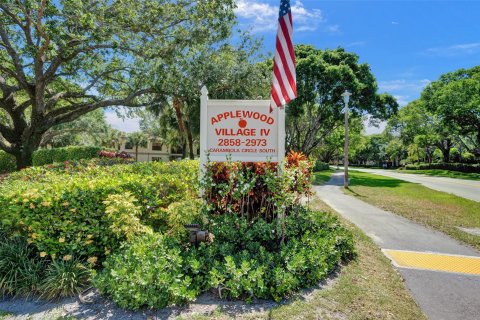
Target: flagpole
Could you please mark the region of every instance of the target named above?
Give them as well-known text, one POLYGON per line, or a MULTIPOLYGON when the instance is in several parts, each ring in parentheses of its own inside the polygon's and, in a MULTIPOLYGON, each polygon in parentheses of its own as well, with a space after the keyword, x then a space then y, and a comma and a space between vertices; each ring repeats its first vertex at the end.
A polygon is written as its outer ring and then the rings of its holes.
POLYGON ((278 122, 278 163, 283 166, 283 160, 285 156, 285 140, 286 136, 285 131, 285 106, 282 106, 276 109, 278 109, 278 118, 277 116, 278 122))

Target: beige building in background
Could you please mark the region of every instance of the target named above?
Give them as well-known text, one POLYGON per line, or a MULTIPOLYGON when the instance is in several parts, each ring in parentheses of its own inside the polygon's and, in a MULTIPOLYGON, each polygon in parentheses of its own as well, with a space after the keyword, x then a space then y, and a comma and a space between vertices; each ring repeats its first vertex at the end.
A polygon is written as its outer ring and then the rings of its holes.
MULTIPOLYGON (((158 161, 162 161, 166 162, 174 160, 181 159, 182 155, 181 152, 173 150, 167 145, 159 141, 154 138, 149 139, 146 147, 138 146, 138 157, 137 161, 141 162, 158 161)), ((120 152, 125 152, 129 154, 135 159, 136 154, 135 147, 128 144, 127 139, 123 139, 120 148, 120 152)))

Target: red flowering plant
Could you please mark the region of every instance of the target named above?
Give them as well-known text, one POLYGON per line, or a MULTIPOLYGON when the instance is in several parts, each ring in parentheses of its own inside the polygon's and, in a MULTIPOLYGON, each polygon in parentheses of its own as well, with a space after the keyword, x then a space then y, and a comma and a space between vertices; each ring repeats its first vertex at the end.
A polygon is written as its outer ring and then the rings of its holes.
POLYGON ((291 152, 287 157, 283 168, 276 163, 262 162, 224 162, 208 163, 205 169, 204 180, 201 184, 205 191, 204 195, 209 211, 214 214, 236 214, 251 221, 260 218, 270 222, 277 218, 280 214, 284 216, 289 213, 291 208, 300 202, 301 198, 310 194, 310 176, 312 166, 310 162, 303 154, 291 152))
POLYGON ((98 154, 99 156, 105 158, 114 158, 129 159, 133 159, 133 157, 129 154, 124 151, 120 152, 115 152, 103 150, 102 150, 98 152, 98 154))
POLYGON ((311 191, 311 175, 313 167, 313 163, 308 159, 306 155, 300 152, 296 152, 292 150, 287 154, 285 166, 287 171, 293 180, 291 185, 292 189, 291 191, 299 194, 297 195, 310 195, 311 191))

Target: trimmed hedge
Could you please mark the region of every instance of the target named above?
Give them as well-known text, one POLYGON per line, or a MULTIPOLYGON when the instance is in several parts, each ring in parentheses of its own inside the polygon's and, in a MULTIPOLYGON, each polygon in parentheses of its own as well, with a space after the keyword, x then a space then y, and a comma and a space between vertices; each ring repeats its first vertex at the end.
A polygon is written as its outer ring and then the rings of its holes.
POLYGON ((411 164, 405 166, 405 170, 428 170, 432 169, 445 170, 456 171, 466 173, 480 173, 480 164, 476 164, 454 163, 432 163, 430 164, 419 164, 415 165, 411 164))
POLYGON ((124 225, 129 228, 134 228, 131 222, 138 218, 144 223, 154 228, 162 223, 162 215, 158 212, 167 208, 171 203, 179 201, 198 193, 198 162, 183 161, 172 163, 142 163, 127 165, 73 167, 67 170, 45 170, 45 167, 33 167, 14 174, 6 179, 0 186, 0 228, 8 234, 18 234, 23 236, 43 254, 53 257, 73 255, 83 259, 90 258, 100 263, 108 253, 117 248, 124 241, 131 230, 117 230, 111 226, 124 225), (122 195, 129 203, 106 201, 113 195, 122 195), (119 215, 118 212, 128 212, 128 215, 119 215))
POLYGON ((1 150, 0 151, 0 173, 11 172, 16 170, 16 162, 15 157, 1 150))
POLYGON ((315 163, 314 168, 313 166, 313 171, 316 172, 327 170, 329 170, 330 166, 329 164, 318 160, 315 163))
POLYGON ((100 147, 80 146, 71 146, 67 147, 50 149, 43 149, 36 151, 33 155, 33 160, 32 162, 33 166, 39 166, 53 163, 57 162, 72 161, 84 159, 90 159, 94 158, 99 157, 100 147))

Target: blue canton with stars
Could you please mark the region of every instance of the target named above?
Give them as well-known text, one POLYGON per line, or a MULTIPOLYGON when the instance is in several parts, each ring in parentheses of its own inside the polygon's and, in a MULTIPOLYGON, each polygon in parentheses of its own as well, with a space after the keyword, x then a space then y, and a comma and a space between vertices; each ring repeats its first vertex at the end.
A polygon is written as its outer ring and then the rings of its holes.
POLYGON ((291 13, 291 11, 290 0, 281 0, 281 2, 279 10, 279 18, 280 18, 290 13, 291 13))

